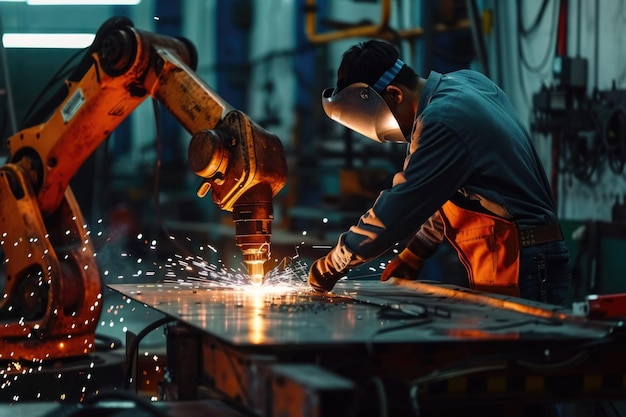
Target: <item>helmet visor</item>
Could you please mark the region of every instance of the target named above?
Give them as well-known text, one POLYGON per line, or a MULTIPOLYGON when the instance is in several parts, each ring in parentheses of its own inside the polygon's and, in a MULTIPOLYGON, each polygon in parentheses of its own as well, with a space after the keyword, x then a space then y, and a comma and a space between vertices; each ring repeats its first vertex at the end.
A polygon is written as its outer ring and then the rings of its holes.
POLYGON ((322 91, 322 102, 323 108, 328 117, 337 122, 369 138, 379 142, 407 142, 394 115, 382 97, 371 87, 364 83, 354 83, 337 92, 332 87, 322 91))

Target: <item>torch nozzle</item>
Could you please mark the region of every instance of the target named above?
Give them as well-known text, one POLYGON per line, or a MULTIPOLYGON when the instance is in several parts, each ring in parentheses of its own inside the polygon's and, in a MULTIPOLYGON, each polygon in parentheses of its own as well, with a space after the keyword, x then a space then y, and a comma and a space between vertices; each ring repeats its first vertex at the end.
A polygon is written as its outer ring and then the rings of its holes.
POLYGON ((273 219, 271 195, 271 189, 268 184, 259 184, 236 203, 233 212, 233 218, 235 222, 236 236, 236 245, 241 249, 243 256, 243 261, 248 270, 249 277, 253 285, 262 285, 264 278, 264 264, 270 258, 271 232, 271 223, 273 219))
POLYGON ((264 264, 267 259, 268 255, 268 251, 256 250, 251 250, 249 249, 243 253, 243 261, 247 268, 249 277, 252 285, 255 286, 259 286, 263 284, 264 278, 264 264))

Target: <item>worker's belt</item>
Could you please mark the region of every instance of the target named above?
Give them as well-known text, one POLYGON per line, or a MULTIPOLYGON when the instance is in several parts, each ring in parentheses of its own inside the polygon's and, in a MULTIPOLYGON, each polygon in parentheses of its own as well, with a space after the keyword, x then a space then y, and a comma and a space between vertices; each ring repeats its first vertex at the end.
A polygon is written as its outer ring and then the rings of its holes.
POLYGON ((546 225, 533 226, 519 230, 519 236, 521 247, 531 246, 545 243, 564 240, 563 238, 559 224, 550 224, 546 225))

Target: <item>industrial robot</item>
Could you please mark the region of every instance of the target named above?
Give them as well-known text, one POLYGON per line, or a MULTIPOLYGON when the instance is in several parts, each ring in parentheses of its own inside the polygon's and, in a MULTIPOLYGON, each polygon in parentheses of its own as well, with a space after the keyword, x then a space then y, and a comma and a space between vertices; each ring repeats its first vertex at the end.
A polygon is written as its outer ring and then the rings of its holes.
POLYGON ((175 38, 138 30, 128 18, 114 17, 104 23, 82 59, 60 89, 36 113, 27 115, 25 127, 8 139, 10 155, 0 170, 0 229, 5 271, 4 294, 0 302, 0 360, 23 360, 35 362, 87 354, 94 350, 95 333, 102 306, 102 285, 91 237, 69 183, 81 165, 110 134, 147 98, 151 97, 163 105, 191 135, 188 151, 188 165, 201 179, 197 196, 202 197, 210 191, 214 203, 223 210, 233 212, 236 244, 240 249, 252 284, 263 283, 265 261, 269 258, 273 217, 272 200, 286 182, 287 166, 280 140, 221 99, 194 71, 197 63, 197 53, 192 43, 183 38, 175 38))

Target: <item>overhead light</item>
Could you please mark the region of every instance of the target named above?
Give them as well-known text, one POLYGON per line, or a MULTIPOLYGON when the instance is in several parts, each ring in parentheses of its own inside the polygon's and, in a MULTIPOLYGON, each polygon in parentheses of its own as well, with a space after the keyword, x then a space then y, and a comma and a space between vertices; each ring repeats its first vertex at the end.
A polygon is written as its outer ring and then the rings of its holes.
POLYGON ((138 5, 142 0, 26 0, 28 5, 138 5))
POLYGON ((2 37, 2 42, 5 48, 46 48, 69 49, 81 49, 90 46, 95 38, 95 34, 81 34, 75 33, 69 34, 29 33, 5 33, 2 37))

